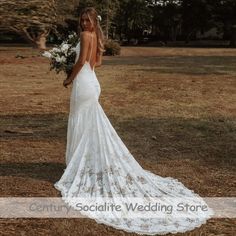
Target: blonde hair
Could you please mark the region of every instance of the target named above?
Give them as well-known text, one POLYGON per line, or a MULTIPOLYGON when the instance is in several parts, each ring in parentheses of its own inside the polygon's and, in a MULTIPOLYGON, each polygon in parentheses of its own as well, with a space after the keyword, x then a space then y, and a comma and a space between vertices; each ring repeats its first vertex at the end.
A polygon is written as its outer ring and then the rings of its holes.
POLYGON ((80 30, 83 31, 83 28, 81 24, 81 18, 83 14, 87 14, 88 17, 91 23, 93 22, 94 24, 94 29, 96 33, 97 37, 97 52, 98 54, 102 54, 105 50, 104 49, 104 35, 101 27, 99 21, 98 14, 95 8, 93 7, 87 7, 81 10, 79 17, 79 22, 80 30))

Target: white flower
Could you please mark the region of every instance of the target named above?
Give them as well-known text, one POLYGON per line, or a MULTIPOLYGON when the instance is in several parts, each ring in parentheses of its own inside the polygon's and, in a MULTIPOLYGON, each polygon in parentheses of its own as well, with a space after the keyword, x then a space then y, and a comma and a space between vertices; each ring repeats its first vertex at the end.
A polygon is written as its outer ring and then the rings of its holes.
POLYGON ((64 56, 61 57, 61 62, 66 62, 66 57, 64 56))
POLYGON ((61 58, 58 54, 55 58, 56 62, 61 62, 61 58))
POLYGON ((56 48, 54 48, 50 51, 53 53, 60 52, 60 49, 59 49, 55 47, 56 48))
POLYGON ((46 51, 41 55, 48 58, 51 58, 52 56, 52 54, 50 52, 46 51))
POLYGON ((100 22, 102 19, 102 18, 99 14, 97 17, 100 22))
POLYGON ((72 47, 71 50, 71 52, 75 52, 76 51, 76 47, 72 47))
POLYGON ((57 62, 61 62, 61 58, 57 55, 57 57, 55 57, 55 59, 57 62))
POLYGON ((56 61, 60 63, 62 63, 66 62, 66 57, 65 56, 61 56, 61 58, 58 54, 55 58, 56 61))
POLYGON ((63 44, 61 48, 61 49, 63 52, 67 52, 69 48, 69 45, 67 44, 63 44))

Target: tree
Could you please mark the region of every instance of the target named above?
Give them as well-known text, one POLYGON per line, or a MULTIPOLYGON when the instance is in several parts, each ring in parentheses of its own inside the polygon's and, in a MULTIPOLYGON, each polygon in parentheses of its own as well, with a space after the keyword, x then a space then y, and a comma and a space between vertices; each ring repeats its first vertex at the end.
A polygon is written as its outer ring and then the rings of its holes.
POLYGON ((180 27, 182 23, 181 12, 180 13, 181 6, 180 2, 175 0, 164 0, 159 2, 163 2, 162 3, 159 20, 160 22, 159 21, 161 31, 166 32, 166 37, 173 41, 176 41, 178 33, 180 32, 180 27))
POLYGON ((204 32, 217 25, 215 13, 215 9, 217 2, 218 1, 212 0, 181 0, 182 2, 182 6, 181 10, 182 14, 182 19, 183 23, 182 28, 185 35, 186 43, 190 40, 191 36, 194 36, 198 30, 199 31, 204 32))
POLYGON ((158 22, 159 16, 159 9, 160 9, 159 5, 159 1, 157 0, 146 0, 147 4, 147 6, 150 10, 151 14, 150 13, 151 23, 151 31, 153 36, 154 34, 157 38, 157 34, 160 32, 159 27, 159 20, 158 22))
POLYGON ((29 0, 31 1, 23 0, 19 1, 15 0, 7 1, 9 0, 1 0, 0 15, 0 30, 10 30, 17 33, 25 39, 35 47, 42 49, 46 49, 46 38, 51 31, 56 29, 56 19, 57 21, 56 13, 55 4, 54 0, 29 0))
POLYGON ((101 14, 101 15, 104 20, 102 23, 102 27, 103 27, 105 32, 105 36, 108 40, 110 33, 111 32, 109 32, 111 28, 114 24, 114 20, 113 20, 116 13, 118 9, 119 3, 119 1, 117 0, 112 0, 114 1, 108 0, 100 0, 98 6, 98 10, 101 14))
POLYGON ((129 40, 132 38, 139 38, 142 34, 144 29, 146 29, 150 28, 152 18, 150 9, 147 6, 147 2, 142 0, 121 0, 119 6, 117 13, 115 17, 115 21, 117 26, 118 33, 120 34, 120 39, 124 34, 129 40))
POLYGON ((55 4, 57 19, 56 26, 56 30, 55 34, 60 37, 63 38, 67 36, 69 31, 76 31, 77 33, 78 27, 78 15, 77 10, 80 5, 80 1, 78 0, 55 0, 55 4))
POLYGON ((223 27, 224 38, 226 38, 230 39, 230 45, 232 46, 236 46, 236 1, 234 0, 222 0, 218 2, 217 15, 217 20, 222 23, 223 27))

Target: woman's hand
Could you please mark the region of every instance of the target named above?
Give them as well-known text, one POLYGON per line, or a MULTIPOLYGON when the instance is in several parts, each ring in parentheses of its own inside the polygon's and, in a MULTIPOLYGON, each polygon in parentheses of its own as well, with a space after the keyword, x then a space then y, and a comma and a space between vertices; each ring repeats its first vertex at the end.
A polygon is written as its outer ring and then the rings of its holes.
POLYGON ((63 85, 66 89, 68 85, 72 83, 73 79, 70 77, 69 77, 63 81, 63 85))

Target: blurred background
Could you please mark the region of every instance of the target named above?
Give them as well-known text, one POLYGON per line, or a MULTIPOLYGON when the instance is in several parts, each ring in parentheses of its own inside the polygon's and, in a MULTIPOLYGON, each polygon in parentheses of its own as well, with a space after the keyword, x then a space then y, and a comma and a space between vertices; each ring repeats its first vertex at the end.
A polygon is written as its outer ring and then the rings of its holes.
POLYGON ((78 25, 78 17, 82 8, 88 6, 94 6, 102 18, 101 24, 107 39, 115 41, 121 45, 171 46, 230 47, 236 47, 236 0, 20 0, 1 0, 0 5, 0 44, 30 44, 34 47, 44 49, 50 44, 58 43, 72 31, 77 31, 78 25))

